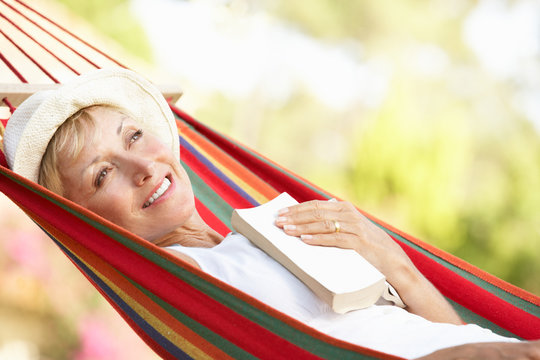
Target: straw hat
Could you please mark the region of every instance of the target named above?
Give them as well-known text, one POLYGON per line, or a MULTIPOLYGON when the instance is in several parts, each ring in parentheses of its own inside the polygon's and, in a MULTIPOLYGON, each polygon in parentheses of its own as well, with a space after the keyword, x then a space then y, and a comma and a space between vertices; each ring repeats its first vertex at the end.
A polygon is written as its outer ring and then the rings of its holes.
POLYGON ((141 76, 129 70, 117 68, 118 69, 101 69, 84 74, 54 90, 41 91, 34 94, 18 107, 9 120, 5 130, 4 139, 4 150, 9 167, 14 171, 37 183, 42 158, 49 142, 58 128, 62 125, 65 120, 82 108, 99 104, 112 105, 128 111, 136 117, 141 124, 150 128, 164 143, 170 147, 175 155, 179 158, 179 144, 177 128, 170 108, 158 89, 141 76))

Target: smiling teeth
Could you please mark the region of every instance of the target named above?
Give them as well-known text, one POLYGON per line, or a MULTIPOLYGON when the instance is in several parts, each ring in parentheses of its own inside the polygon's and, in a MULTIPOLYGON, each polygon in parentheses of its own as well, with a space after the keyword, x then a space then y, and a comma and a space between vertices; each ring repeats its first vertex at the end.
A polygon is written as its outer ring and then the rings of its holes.
POLYGON ((150 198, 144 205, 145 208, 149 206, 157 199, 168 189, 171 184, 170 180, 166 177, 163 182, 158 189, 150 198))

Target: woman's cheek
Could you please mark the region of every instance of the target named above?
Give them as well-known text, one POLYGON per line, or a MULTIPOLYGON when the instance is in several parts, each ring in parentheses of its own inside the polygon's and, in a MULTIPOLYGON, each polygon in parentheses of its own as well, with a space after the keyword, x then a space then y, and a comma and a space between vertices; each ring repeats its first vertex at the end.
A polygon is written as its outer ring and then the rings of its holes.
POLYGON ((104 192, 98 197, 93 202, 92 206, 89 206, 89 209, 95 212, 101 216, 119 225, 125 225, 123 219, 128 209, 131 209, 132 205, 128 204, 126 200, 126 196, 122 195, 121 189, 116 191, 108 191, 104 192))

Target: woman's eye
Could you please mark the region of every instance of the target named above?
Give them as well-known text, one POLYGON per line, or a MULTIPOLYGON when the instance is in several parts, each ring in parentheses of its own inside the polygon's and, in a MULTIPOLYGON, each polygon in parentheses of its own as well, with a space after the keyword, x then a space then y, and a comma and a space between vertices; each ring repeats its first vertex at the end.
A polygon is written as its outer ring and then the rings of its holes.
POLYGON ((98 174, 96 178, 96 179, 95 183, 96 187, 100 187, 103 181, 107 175, 108 171, 107 169, 101 169, 98 174))
POLYGON ((131 137, 130 140, 130 144, 131 144, 136 141, 140 139, 141 138, 143 134, 143 130, 142 129, 138 129, 140 130, 135 131, 131 137))

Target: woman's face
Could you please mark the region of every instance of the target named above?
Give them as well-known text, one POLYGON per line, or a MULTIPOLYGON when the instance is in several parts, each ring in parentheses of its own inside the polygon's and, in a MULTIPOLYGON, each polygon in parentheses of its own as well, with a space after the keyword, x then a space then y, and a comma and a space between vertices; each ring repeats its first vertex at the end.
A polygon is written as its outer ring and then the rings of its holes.
POLYGON ((195 212, 194 197, 190 182, 186 173, 170 149, 155 136, 147 132, 142 132, 139 124, 128 116, 109 108, 97 107, 89 110, 90 115, 95 119, 95 134, 85 133, 85 144, 79 156, 75 159, 60 153, 59 162, 64 190, 64 196, 109 220, 150 241, 156 240, 188 222, 195 212))

